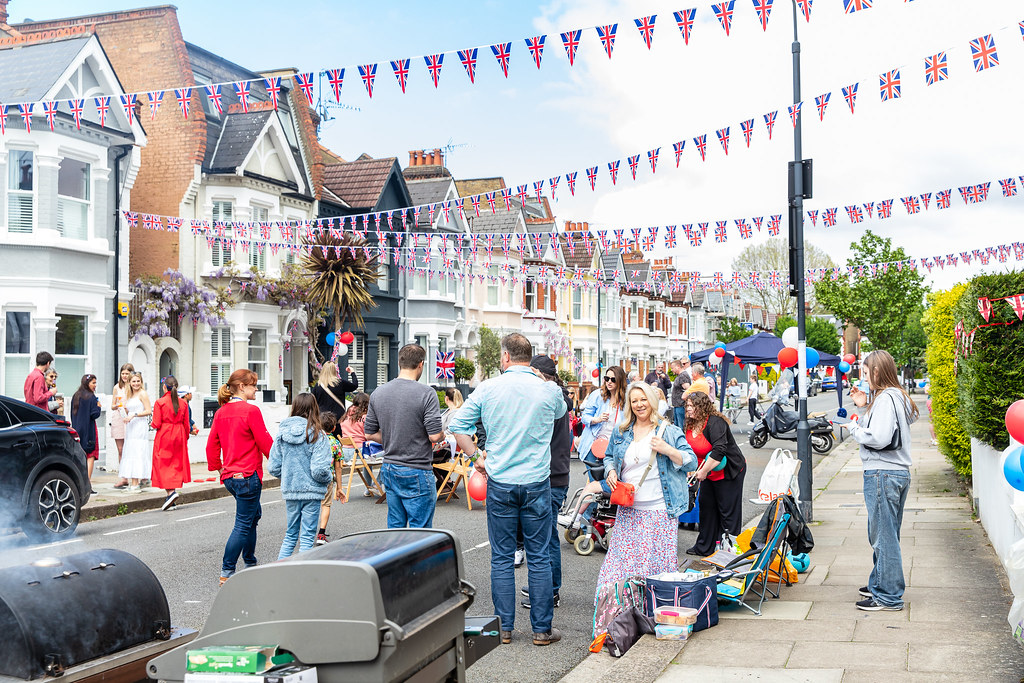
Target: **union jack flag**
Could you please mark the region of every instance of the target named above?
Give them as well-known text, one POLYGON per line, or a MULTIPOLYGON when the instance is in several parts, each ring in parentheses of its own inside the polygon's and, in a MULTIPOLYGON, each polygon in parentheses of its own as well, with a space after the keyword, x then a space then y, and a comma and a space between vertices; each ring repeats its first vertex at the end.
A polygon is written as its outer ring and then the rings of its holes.
POLYGON ((712 5, 712 9, 720 22, 727 36, 729 36, 730 32, 731 24, 734 11, 735 0, 727 0, 729 1, 712 5))
POLYGON ((494 192, 489 192, 484 195, 489 206, 493 215, 496 210, 495 203, 496 197, 494 192))
POLYGON ((634 181, 636 178, 636 172, 640 157, 638 154, 627 157, 627 161, 634 181))
POLYGON ((305 95, 309 106, 313 106, 313 101, 314 73, 299 73, 294 75, 294 78, 298 86, 305 95))
POLYGON ((124 211, 124 216, 127 222, 130 229, 138 228, 139 222, 139 214, 136 212, 124 211))
POLYGON ((760 232, 762 228, 764 217, 760 216, 758 217, 754 217, 752 218, 758 231, 760 232))
POLYGON ((551 198, 553 199, 555 198, 555 194, 559 180, 560 180, 560 176, 556 176, 549 179, 549 185, 551 192, 551 198))
POLYGON ((805 21, 809 23, 810 19, 812 4, 813 0, 796 0, 797 5, 804 16, 805 17, 805 21))
POLYGON ((775 270, 771 270, 769 274, 769 283, 771 287, 776 288, 781 287, 781 277, 779 271, 775 270))
POLYGON ((951 202, 951 189, 936 192, 936 205, 938 209, 946 209, 950 208, 951 202))
POLYGON ((520 198, 522 207, 525 207, 527 195, 528 195, 528 185, 518 185, 516 195, 520 198))
POLYGON ((508 78, 508 72, 511 47, 511 42, 506 43, 501 43, 489 46, 499 65, 505 77, 508 78))
POLYGON ((754 123, 754 119, 750 119, 741 122, 741 130, 748 148, 750 147, 750 145, 753 129, 754 123))
POLYGON ((68 103, 78 130, 81 130, 81 119, 84 109, 84 99, 70 99, 68 103))
POLYGON ((1015 179, 1013 177, 999 180, 1002 190, 1003 197, 1011 197, 1017 195, 1017 187, 1015 179))
POLYGON ((991 184, 990 182, 985 182, 974 186, 978 199, 978 202, 983 202, 987 200, 991 184))
POLYGON ((586 251, 587 251, 588 255, 592 255, 594 246, 593 245, 593 238, 589 232, 583 232, 582 237, 586 251))
POLYGON ((694 142, 698 149, 702 159, 702 161, 706 161, 706 133, 697 137, 693 138, 694 142))
POLYGON ((734 288, 746 288, 746 282, 741 273, 734 271, 731 279, 731 283, 734 288))
POLYGON ((816 105, 819 115, 820 121, 823 121, 824 115, 830 100, 831 93, 825 93, 815 98, 816 105))
POLYGON ((546 38, 546 35, 543 35, 525 39, 527 47, 534 59, 537 68, 540 69, 543 50, 546 38))
POLYGON ((615 24, 595 27, 599 38, 600 39, 609 58, 611 58, 613 46, 617 29, 617 23, 615 24))
POLYGON ((472 84, 475 83, 475 72, 477 60, 478 48, 470 48, 472 49, 458 50, 457 54, 468 75, 472 84))
POLYGON ((724 278, 722 272, 716 271, 712 278, 712 283, 715 288, 722 288, 724 285, 724 278))
POLYGON ((438 86, 439 75, 442 67, 444 54, 444 53, 426 56, 425 55, 424 59, 431 76, 431 77, 436 89, 438 86))
POLYGON ((631 232, 633 236, 633 244, 637 247, 639 247, 640 237, 642 232, 642 228, 632 228, 631 232))
POLYGON ((855 205, 851 206, 847 206, 846 209, 850 222, 855 224, 863 222, 863 214, 861 208, 855 205))
POLYGON ((892 99, 896 99, 901 97, 901 85, 899 69, 894 69, 882 74, 879 81, 880 85, 880 95, 883 102, 892 99))
POLYGON ((676 247, 677 238, 676 237, 676 226, 672 225, 670 226, 666 226, 665 244, 666 248, 672 249, 676 247))
POLYGON ((616 229, 612 232, 614 232, 615 238, 614 246, 619 249, 623 249, 625 246, 624 235, 625 229, 616 229))
POLYGON ((7 106, 8 105, 0 104, 0 135, 4 135, 6 132, 7 106))
POLYGON ((980 72, 986 69, 999 65, 998 56, 992 35, 988 34, 977 38, 970 41, 970 47, 976 72, 980 72))
POLYGON ((861 10, 872 8, 872 0, 843 0, 845 14, 851 14, 861 10))
POLYGON ((582 30, 576 30, 567 32, 561 33, 561 37, 570 65, 573 66, 576 52, 578 48, 581 37, 582 30))
POLYGON ((55 116, 57 112, 58 102, 56 101, 44 101, 43 104, 44 113, 46 117, 50 130, 53 131, 55 123, 55 116))
POLYGON ((541 181, 534 181, 533 183, 535 194, 537 198, 538 202, 540 202, 542 198, 542 194, 544 181, 540 180, 541 181))
POLYGON ((868 218, 873 218, 874 202, 867 202, 863 206, 867 214, 868 218))
POLYGON ((565 175, 570 192, 573 197, 575 193, 575 187, 577 175, 578 171, 574 171, 565 175))
POLYGON ((706 237, 709 225, 709 223, 705 222, 701 223, 699 223, 699 226, 702 236, 706 237))
POLYGON ((753 0, 753 3, 755 10, 762 25, 763 31, 767 31, 767 25, 774 0, 753 0))
POLYGON ((184 219, 177 217, 167 217, 167 230, 170 232, 179 232, 184 219))
POLYGON ((795 129, 800 117, 800 112, 802 105, 802 101, 788 107, 789 114, 794 128, 795 129))
POLYGON ((687 231, 687 235, 692 247, 697 247, 701 246, 702 240, 704 236, 698 231, 687 231))
POLYGON ((363 81, 369 97, 372 98, 373 83, 376 75, 377 67, 377 63, 372 64, 358 66, 358 70, 363 81))
POLYGON ((930 86, 938 82, 946 80, 948 76, 948 63, 946 53, 947 52, 943 51, 925 59, 925 65, 926 85, 930 86))
POLYGON ((653 175, 656 171, 656 166, 660 149, 660 147, 648 151, 647 154, 652 170, 653 175))
POLYGON ((924 210, 926 210, 929 208, 929 204, 933 193, 925 193, 919 196, 924 210))
POLYGON ((500 237, 504 254, 507 255, 508 253, 512 236, 510 233, 504 233, 500 237))
POLYGON ((726 226, 726 221, 717 221, 715 231, 714 233, 716 242, 723 243, 727 241, 726 226))
POLYGON ((472 202, 476 216, 480 216, 479 205, 480 207, 480 195, 474 195, 470 197, 470 201, 472 202))
POLYGON ((512 189, 510 188, 503 188, 500 192, 507 211, 511 211, 512 189))
POLYGON ((768 133, 769 140, 771 140, 774 126, 777 116, 778 110, 772 112, 764 114, 764 118, 766 126, 768 133))
POLYGON ((858 88, 859 83, 856 83, 842 88, 843 95, 850 109, 852 115, 855 113, 855 107, 858 88))
POLYGON ((435 379, 451 380, 455 379, 455 351, 437 351, 435 362, 435 379))
POLYGON ((810 220, 812 224, 812 227, 816 227, 817 219, 819 214, 819 210, 808 210, 807 213, 810 220))
POLYGON ((678 168, 680 164, 680 160, 685 146, 685 141, 681 141, 673 143, 673 148, 675 156, 676 163, 678 168))
POLYGON ((249 104, 248 100, 250 93, 250 81, 240 81, 232 84, 239 103, 244 113, 248 113, 249 109, 249 104))
POLYGON ((633 20, 637 28, 648 49, 651 49, 656 18, 656 15, 652 15, 633 20))
POLYGON ((761 274, 756 271, 750 274, 751 280, 751 284, 754 288, 759 289, 764 289, 764 285, 761 279, 761 274))
POLYGON ((221 87, 218 83, 214 85, 206 85, 204 88, 210 101, 216 109, 219 114, 223 114, 221 99, 222 96, 221 91, 221 87))
MULTIPOLYGON (((403 94, 405 93, 408 74, 410 67, 410 59, 398 60, 392 60, 390 63, 393 70, 394 74, 400 85, 400 88, 403 94)), ((427 61, 428 69, 430 66, 429 58, 424 57, 427 61)))
POLYGON ((730 131, 730 126, 716 131, 717 136, 727 157, 728 154, 728 147, 730 131))
POLYGON ((838 207, 826 209, 823 218, 823 225, 826 227, 835 227, 837 221, 838 207))
POLYGON ((971 188, 968 186, 963 186, 958 189, 965 204, 969 203, 968 202, 968 193, 971 188))
POLYGON ((153 230, 162 229, 162 222, 158 216, 150 214, 141 214, 143 229, 153 230))
MULTIPOLYGON (((340 95, 343 84, 345 72, 344 68, 339 69, 330 69, 326 70, 329 83, 335 96, 336 102, 340 102, 340 95)), ((275 109, 276 107, 276 98, 275 100, 275 109)))
MULTIPOLYGON (((279 101, 279 95, 281 87, 281 77, 265 77, 264 80, 265 88, 271 99, 274 109, 277 110, 279 101)), ((249 95, 247 91, 245 95, 249 95)))
POLYGON ((893 199, 887 199, 879 202, 878 211, 879 219, 886 219, 892 216, 892 208, 894 201, 893 199))
POLYGON ((134 112, 137 99, 137 95, 135 93, 122 95, 120 97, 122 105, 130 126, 134 119, 134 112))
POLYGON ((752 231, 751 227, 746 223, 746 219, 736 219, 735 223, 740 233, 742 239, 748 239, 751 237, 752 231))
POLYGON ((673 12, 678 27, 684 39, 686 46, 688 44, 692 28, 694 24, 696 8, 673 12))
POLYGON ((595 188, 596 178, 598 169, 597 165, 594 167, 589 167, 585 170, 590 184, 593 191, 595 188))

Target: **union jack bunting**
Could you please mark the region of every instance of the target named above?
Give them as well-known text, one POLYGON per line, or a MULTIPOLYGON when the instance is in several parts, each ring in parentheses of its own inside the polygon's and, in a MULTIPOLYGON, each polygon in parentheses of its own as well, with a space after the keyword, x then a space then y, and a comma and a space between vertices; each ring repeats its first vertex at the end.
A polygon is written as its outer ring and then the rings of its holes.
POLYGON ((632 178, 634 181, 636 178, 636 172, 640 157, 639 155, 633 155, 626 158, 631 172, 632 178))
POLYGON ((77 129, 81 131, 81 119, 84 109, 84 99, 72 99, 67 101, 75 121, 77 129))
POLYGON ((716 221, 715 233, 714 233, 716 242, 723 243, 727 241, 726 228, 726 221, 716 221))
POLYGON ((701 246, 702 239, 704 237, 699 230, 697 231, 686 230, 687 236, 690 242, 692 247, 697 247, 701 246))
POLYGON ((751 227, 747 224, 745 219, 736 219, 735 223, 742 239, 748 239, 752 236, 752 231, 751 227))
POLYGON ((989 34, 970 41, 970 47, 976 72, 980 72, 986 69, 999 65, 998 56, 992 35, 989 34))
POLYGON ((55 116, 57 112, 58 102, 56 101, 43 101, 43 108, 48 124, 50 130, 54 132, 55 116))
POLYGON ((498 63, 505 77, 508 78, 508 72, 511 47, 511 42, 491 45, 490 48, 498 63))
POLYGON ((781 287, 781 279, 779 271, 775 270, 769 271, 769 283, 771 287, 776 288, 781 287))
POLYGON ((0 104, 0 135, 4 135, 6 132, 7 106, 8 105, 0 104))
POLYGON ((512 189, 510 188, 504 188, 500 190, 502 200, 503 200, 506 210, 511 211, 512 189))
POLYGON ((306 97, 308 106, 313 106, 313 101, 314 73, 298 73, 294 75, 295 81, 306 97))
POLYGON ((136 212, 128 211, 124 211, 124 216, 128 224, 129 228, 133 229, 138 228, 139 222, 139 214, 136 212))
POLYGON ((763 31, 766 31, 772 6, 774 0, 753 0, 753 4, 759 20, 762 26, 763 31))
POLYGON ((946 209, 950 208, 951 202, 951 189, 936 192, 936 205, 938 209, 946 209))
POLYGON ((496 211, 495 203, 496 201, 496 196, 495 192, 489 192, 484 195, 493 215, 496 211))
POLYGON ((722 288, 725 284, 723 275, 721 271, 716 271, 713 275, 712 279, 712 283, 715 288, 722 288))
POLYGON ((534 181, 533 184, 536 197, 539 203, 541 201, 542 197, 543 188, 544 180, 534 181))
POLYGON ((551 198, 555 200, 555 194, 560 177, 561 176, 556 176, 549 179, 549 185, 551 192, 551 198))
POLYGON ((754 217, 752 218, 759 233, 761 231, 764 219, 764 216, 754 217))
POLYGON ((902 203, 903 203, 908 214, 917 214, 920 210, 920 204, 916 196, 909 196, 901 198, 902 203))
POLYGON ((610 60, 612 52, 617 29, 617 23, 615 24, 595 27, 599 38, 610 60))
POLYGON ((729 36, 734 10, 735 0, 727 0, 729 1, 712 5, 712 9, 723 28, 727 36, 729 36))
POLYGON ((735 288, 746 288, 746 282, 742 275, 738 272, 733 272, 731 280, 731 285, 735 288))
POLYGON ((826 209, 823 217, 823 225, 826 227, 835 227, 837 220, 838 208, 830 208, 826 209))
POLYGON ((741 122, 741 130, 745 140, 747 148, 749 148, 753 131, 754 119, 750 119, 741 122))
POLYGON ((587 177, 593 191, 595 188, 596 179, 598 168, 597 166, 594 167, 588 167, 586 170, 587 177))
POLYGON ((571 195, 574 196, 575 192, 575 187, 577 175, 578 171, 574 171, 565 175, 567 182, 571 195))
POLYGON ((979 202, 983 202, 987 200, 991 184, 991 182, 985 182, 975 186, 975 191, 977 194, 979 202))
POLYGON ((728 147, 730 131, 730 126, 716 131, 717 136, 723 148, 724 152, 727 157, 728 153, 728 147))
POLYGON ((699 226, 702 236, 706 237, 708 231, 709 223, 705 222, 701 223, 699 223, 699 226))
POLYGON ((851 14, 861 10, 872 8, 872 0, 843 0, 845 14, 851 14))
POLYGON ((924 210, 928 209, 932 194, 930 193, 925 193, 919 196, 924 210))
POLYGON ((437 89, 439 77, 443 63, 444 53, 429 55, 424 57, 424 59, 434 85, 437 89))
POLYGON ((886 219, 892 216, 892 208, 894 201, 893 199, 887 199, 879 202, 878 211, 878 215, 879 219, 886 219))
POLYGON ((656 15, 652 15, 633 20, 642 38, 648 49, 651 49, 653 38, 653 33, 656 19, 656 15))
POLYGON ((157 91, 153 92, 148 92, 147 96, 151 113, 151 120, 155 120, 156 114, 163 100, 164 95, 164 91, 157 91))
POLYGON ((706 144, 707 146, 706 137, 707 139, 706 133, 697 137, 693 138, 694 142, 697 147, 703 161, 707 160, 706 159, 706 144))
POLYGON ((345 68, 339 69, 329 69, 326 71, 329 83, 335 96, 336 102, 340 102, 340 95, 344 80, 345 68))
POLYGON ((685 146, 685 141, 681 141, 673 143, 673 149, 674 151, 676 164, 678 169, 680 164, 680 160, 685 146))
POLYGON ((880 95, 883 102, 892 99, 896 99, 901 97, 901 88, 900 73, 899 69, 894 69, 881 74, 879 81, 880 87, 880 95))
POLYGON ((660 149, 660 147, 654 149, 647 152, 648 159, 652 170, 653 175, 656 171, 656 166, 660 149))
MULTIPOLYGON (((177 217, 167 217, 167 231, 172 232, 179 232, 184 219, 177 217)), ((269 239, 269 235, 263 239, 269 239)))
POLYGON ((807 213, 810 220, 812 224, 812 227, 816 227, 817 220, 819 212, 819 210, 808 210, 807 213))
POLYGON ((478 48, 469 48, 471 49, 459 50, 458 49, 457 54, 466 71, 471 83, 475 83, 475 72, 477 60, 478 48))
POLYGON ((620 164, 620 160, 616 160, 608 163, 608 168, 611 178, 613 186, 616 185, 617 174, 619 169, 620 164))
POLYGON ((589 232, 584 232, 582 235, 583 242, 588 255, 592 255, 594 246, 594 240, 589 232))
POLYGON ((850 222, 855 224, 858 223, 863 222, 863 213, 860 207, 854 205, 852 206, 847 206, 846 209, 850 222))
POLYGON ((967 204, 969 199, 968 193, 971 188, 968 186, 963 186, 958 189, 965 204, 967 204))
POLYGON ((142 224, 144 229, 154 230, 162 228, 162 222, 158 216, 150 214, 141 214, 142 224))
POLYGON ((631 231, 633 238, 633 243, 635 247, 639 248, 642 230, 642 228, 632 228, 631 231))
POLYGON ((825 93, 815 98, 816 107, 818 112, 820 121, 823 121, 824 115, 830 100, 831 93, 825 93))
POLYGON ((764 114, 764 119, 766 126, 769 140, 771 140, 774 126, 777 116, 778 110, 772 112, 764 114))
POLYGON ((455 351, 437 351, 435 361, 435 379, 455 380, 455 351))
POLYGON ((859 83, 856 83, 842 88, 843 96, 850 108, 851 114, 855 114, 855 107, 858 88, 859 83))
POLYGON ((582 30, 576 30, 574 31, 565 32, 560 34, 570 65, 573 66, 576 52, 578 48, 581 37, 582 30))
POLYGON ((789 115, 791 119, 794 129, 799 121, 801 106, 802 108, 802 101, 788 107, 789 115))
POLYGON ((214 85, 208 85, 204 86, 208 98, 219 114, 223 114, 221 99, 222 98, 221 87, 218 83, 214 85))
POLYGON ((938 82, 945 81, 948 77, 948 63, 946 53, 947 52, 943 51, 925 59, 925 67, 926 85, 930 86, 938 82))
POLYGON ((357 67, 369 97, 372 98, 373 85, 377 69, 377 64, 361 65, 357 67))
MULTIPOLYGON (((410 67, 410 59, 398 60, 392 60, 390 63, 395 76, 399 83, 401 91, 404 94, 406 90, 406 85, 410 67)), ((429 60, 426 56, 428 68, 431 66, 429 60)))
POLYGON ((676 226, 672 225, 670 226, 666 226, 665 244, 666 248, 670 248, 671 249, 676 247, 676 226))
POLYGON ((520 198, 522 207, 525 207, 528 194, 528 185, 518 185, 516 195, 520 198))
POLYGON ((474 211, 476 216, 480 216, 480 210, 479 212, 480 202, 480 195, 471 195, 470 199, 473 205, 474 211))
POLYGON ((689 40, 692 28, 694 24, 696 8, 673 12, 678 27, 684 39, 685 44, 688 45, 689 40))
POLYGON ((122 108, 124 109, 129 125, 133 124, 135 107, 137 98, 136 94, 132 93, 119 96, 122 104, 122 108))
POLYGON ((805 21, 809 23, 811 14, 812 4, 813 0, 796 0, 796 3, 799 9, 804 16, 805 17, 805 21))
POLYGON ((546 38, 546 35, 543 35, 525 39, 526 45, 532 56, 538 69, 540 69, 543 50, 546 38))
POLYGON ((1011 197, 1017 195, 1017 187, 1014 177, 999 180, 1002 191, 1003 197, 1011 197))
POLYGON ((863 205, 869 219, 873 217, 874 206, 874 202, 868 202, 863 205))

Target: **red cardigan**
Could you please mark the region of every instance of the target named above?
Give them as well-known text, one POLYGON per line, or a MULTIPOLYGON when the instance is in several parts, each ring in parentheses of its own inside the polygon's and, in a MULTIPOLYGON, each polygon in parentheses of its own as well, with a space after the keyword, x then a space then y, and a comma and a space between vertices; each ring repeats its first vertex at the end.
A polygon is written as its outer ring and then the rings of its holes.
POLYGON ((231 401, 216 411, 208 439, 206 451, 209 471, 221 470, 221 481, 237 473, 249 476, 255 471, 261 480, 263 476, 262 457, 268 457, 273 441, 265 425, 261 412, 256 406, 243 401, 231 401))
POLYGON ((24 390, 25 402, 47 411, 49 400, 57 393, 56 389, 48 389, 46 383, 45 376, 38 368, 34 368, 27 377, 24 386, 24 390))

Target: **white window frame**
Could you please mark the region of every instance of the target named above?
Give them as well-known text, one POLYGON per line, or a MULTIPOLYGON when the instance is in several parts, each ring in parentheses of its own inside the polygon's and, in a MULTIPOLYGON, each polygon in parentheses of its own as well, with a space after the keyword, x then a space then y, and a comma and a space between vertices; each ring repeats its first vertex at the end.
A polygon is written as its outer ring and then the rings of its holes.
MULTIPOLYGON (((30 234, 34 232, 36 221, 36 210, 38 185, 36 177, 38 164, 36 152, 32 150, 12 148, 7 151, 7 177, 3 180, 6 188, 7 204, 6 219, 8 232, 22 234, 30 234), (14 153, 28 153, 32 159, 32 190, 24 190, 12 188, 11 175, 14 171, 13 158, 14 153), (28 199, 28 224, 27 228, 23 226, 16 229, 12 227, 15 223, 13 210, 14 206, 12 200, 16 197, 28 199)), ((20 215, 24 218, 26 211, 21 211, 20 215)), ((22 220, 16 221, 21 226, 22 220)))
POLYGON ((537 309, 537 290, 538 284, 532 280, 527 280, 524 285, 524 308, 529 313, 534 313, 537 309))
MULTIPOLYGON (((211 211, 211 225, 215 222, 221 222, 225 224, 224 239, 231 239, 233 235, 232 222, 234 218, 234 202, 230 200, 213 200, 211 211), (229 210, 225 218, 224 209, 225 205, 229 210)), ((224 267, 232 264, 234 260, 232 249, 223 247, 218 238, 211 247, 211 262, 214 268, 224 267)))
MULTIPOLYGON (((80 385, 81 378, 85 373, 89 360, 90 345, 89 340, 89 316, 83 313, 63 312, 58 311, 56 315, 59 327, 61 318, 80 318, 82 322, 82 353, 59 353, 55 342, 54 349, 54 367, 58 372, 58 390, 69 397, 75 393, 80 385)), ((70 415, 70 399, 66 404, 66 414, 70 415)))
POLYGON ((233 350, 232 329, 227 326, 211 327, 210 356, 210 394, 215 395, 222 384, 226 383, 231 373, 233 350))
POLYGON ((583 290, 579 287, 572 288, 572 316, 573 320, 581 320, 583 313, 583 290))
MULTIPOLYGON (((499 295, 499 287, 497 281, 492 281, 488 277, 487 290, 487 304, 491 306, 498 306, 500 298, 499 295)), ((488 269, 488 276, 492 276, 496 278, 498 276, 499 270, 497 266, 492 265, 488 269)))
POLYGON ((92 207, 92 164, 73 157, 66 156, 61 159, 61 163, 58 168, 57 195, 57 219, 56 223, 58 232, 64 237, 79 240, 88 240, 92 233, 92 218, 93 214, 92 207), (65 160, 69 160, 84 164, 86 171, 85 192, 87 197, 83 199, 59 194, 61 168, 65 160), (69 208, 84 213, 81 232, 75 236, 67 234, 66 216, 69 208))
POLYGON ((267 328, 251 327, 248 330, 247 355, 248 368, 257 374, 259 378, 258 384, 261 389, 266 389, 269 385, 268 379, 269 367, 269 334, 267 328), (253 351, 263 351, 263 360, 253 358, 253 351), (262 345, 254 343, 254 337, 258 337, 262 335, 262 345))
MULTIPOLYGON (((266 273, 266 248, 260 249, 258 243, 261 240, 253 239, 250 245, 249 258, 248 257, 250 271, 255 272, 266 273)), ((250 220, 253 225, 260 222, 269 222, 269 217, 270 207, 253 204, 250 208, 251 212, 250 220)))
POLYGON ((359 387, 365 387, 365 335, 361 334, 355 334, 353 342, 349 345, 348 364, 359 378, 359 387))
POLYGON ((377 366, 377 385, 378 387, 388 382, 388 377, 390 353, 390 338, 385 336, 378 335, 377 339, 378 343, 377 366))
POLYGON ((34 347, 33 330, 33 320, 34 312, 22 310, 7 310, 3 311, 5 322, 4 329, 2 374, 4 378, 4 384, 0 386, 0 392, 15 398, 21 397, 24 380, 28 373, 32 370, 33 362, 31 351, 34 347), (7 345, 12 333, 12 325, 7 322, 7 316, 21 314, 27 315, 26 331, 27 337, 27 344, 22 345, 27 349, 24 353, 7 351, 7 345))

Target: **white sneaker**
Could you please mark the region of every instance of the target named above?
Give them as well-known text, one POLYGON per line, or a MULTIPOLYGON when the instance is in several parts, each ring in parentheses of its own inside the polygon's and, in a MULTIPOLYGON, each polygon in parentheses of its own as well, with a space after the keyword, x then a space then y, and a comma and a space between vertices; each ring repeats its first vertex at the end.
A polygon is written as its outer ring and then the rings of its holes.
POLYGON ((753 426, 755 423, 752 421, 748 421, 747 426, 753 426))
POLYGON ((514 566, 518 567, 522 566, 525 562, 525 550, 516 550, 514 558, 514 566))

